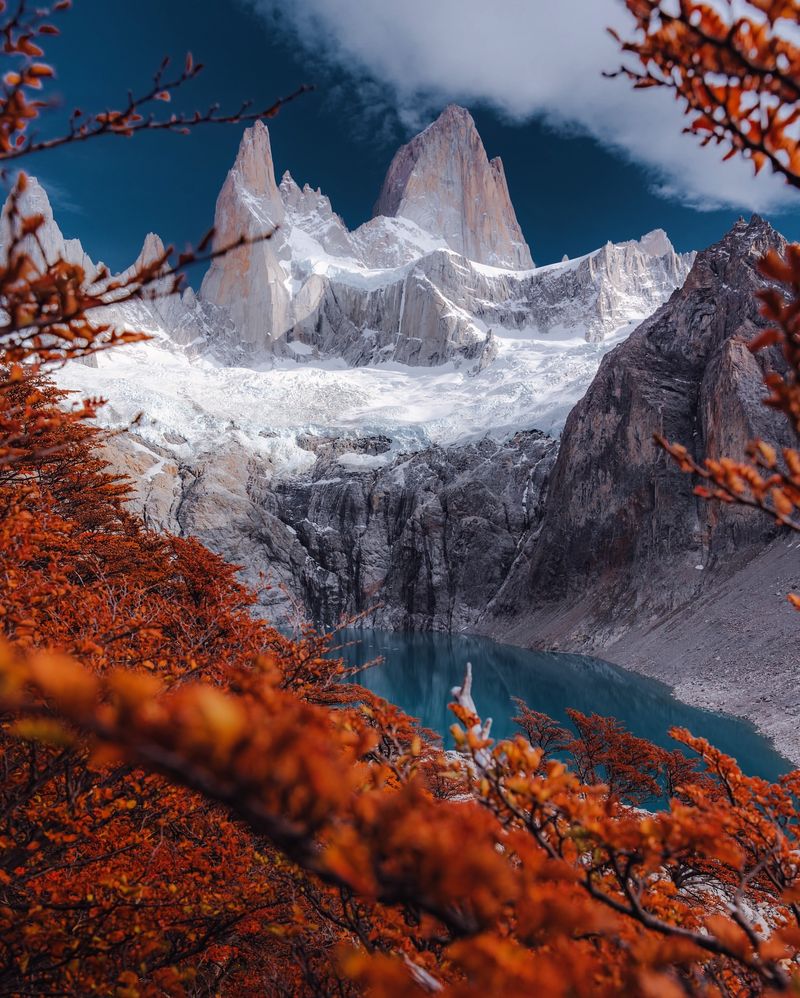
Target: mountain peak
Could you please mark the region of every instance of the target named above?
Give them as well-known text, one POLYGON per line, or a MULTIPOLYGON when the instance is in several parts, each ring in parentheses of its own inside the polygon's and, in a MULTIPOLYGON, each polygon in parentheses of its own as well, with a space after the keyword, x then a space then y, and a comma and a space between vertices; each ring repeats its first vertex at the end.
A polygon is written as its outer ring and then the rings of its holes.
POLYGON ((242 246, 213 260, 201 286, 201 298, 228 309, 231 320, 245 345, 261 344, 285 332, 289 294, 285 286, 286 275, 280 264, 280 255, 285 246, 280 234, 266 242, 262 237, 284 223, 285 211, 281 191, 276 182, 268 128, 258 120, 244 131, 237 156, 217 199, 214 224, 214 247, 229 246, 244 237, 252 237, 256 243, 251 246, 242 246))
POLYGON ((459 128, 478 132, 473 118, 468 109, 460 105, 453 103, 449 103, 440 114, 428 128, 430 129, 439 128, 459 128))
POLYGON ((661 257, 675 250, 665 230, 658 228, 643 235, 638 241, 640 248, 648 254, 657 257, 661 257))
POLYGON ((20 200, 20 210, 26 214, 40 214, 46 219, 53 219, 54 215, 49 198, 45 189, 35 176, 27 176, 25 188, 20 200))
POLYGON ((432 235, 443 238, 453 250, 476 262, 514 269, 530 269, 533 263, 511 203, 502 163, 498 157, 490 162, 470 112, 456 104, 449 104, 433 123, 398 150, 391 163, 373 214, 410 219, 432 235))
POLYGON ((766 220, 754 214, 749 221, 740 217, 718 242, 698 253, 684 286, 688 290, 721 282, 725 286, 749 288, 763 284, 764 280, 758 272, 758 262, 770 250, 783 251, 787 241, 766 220))
POLYGON ((284 212, 281 190, 276 181, 269 132, 263 121, 256 120, 254 124, 244 130, 236 157, 218 197, 215 212, 215 245, 226 245, 244 236, 260 236, 283 222, 284 212))
POLYGON ((137 260, 137 265, 142 266, 147 265, 161 258, 165 251, 165 246, 160 236, 152 232, 148 232, 144 240, 143 245, 137 260))
POLYGON ((718 247, 734 245, 743 256, 752 244, 768 243, 768 248, 781 248, 785 243, 783 236, 775 230, 771 224, 761 216, 757 214, 752 214, 749 220, 740 217, 717 244, 712 245, 706 252, 712 252, 718 247))
POLYGON ((276 182, 268 127, 260 120, 256 120, 252 126, 244 130, 233 169, 243 187, 250 192, 261 197, 278 197, 278 188, 276 182))
MULTIPOLYGON (((19 209, 22 216, 41 215, 43 220, 35 238, 27 237, 27 250, 38 265, 51 264, 60 259, 82 266, 87 274, 94 274, 96 267, 86 254, 78 239, 65 239, 54 217, 52 206, 45 188, 34 176, 28 176, 26 188, 19 201, 19 209)), ((2 208, 2 225, 0 225, 0 245, 6 245, 9 239, 8 210, 8 200, 2 208)))

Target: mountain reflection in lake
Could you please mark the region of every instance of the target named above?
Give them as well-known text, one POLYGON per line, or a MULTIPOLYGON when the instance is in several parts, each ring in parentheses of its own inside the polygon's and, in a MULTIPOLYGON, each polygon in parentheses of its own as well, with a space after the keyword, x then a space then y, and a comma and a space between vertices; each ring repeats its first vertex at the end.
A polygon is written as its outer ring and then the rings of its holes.
POLYGON ((361 665, 379 656, 385 661, 361 674, 358 681, 444 736, 448 746, 452 744, 448 729, 455 719, 448 709, 451 687, 461 684, 466 661, 472 661, 474 677, 473 696, 482 717, 493 717, 492 735, 500 739, 516 732, 511 720, 515 711, 510 697, 519 696, 530 706, 567 724, 566 709, 570 707, 587 714, 594 713, 618 718, 633 733, 670 748, 677 747, 667 734, 670 727, 684 727, 737 759, 745 773, 773 779, 793 768, 750 723, 733 717, 693 708, 675 699, 667 686, 616 666, 584 656, 529 651, 475 637, 440 634, 362 630, 341 631, 340 638, 353 644, 339 652, 350 665, 361 665))

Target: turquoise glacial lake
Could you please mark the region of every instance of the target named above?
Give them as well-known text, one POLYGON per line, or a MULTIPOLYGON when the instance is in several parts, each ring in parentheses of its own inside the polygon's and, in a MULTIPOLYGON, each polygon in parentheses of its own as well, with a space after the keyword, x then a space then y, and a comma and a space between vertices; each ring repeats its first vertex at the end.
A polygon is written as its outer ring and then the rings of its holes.
POLYGON ((493 718, 492 736, 500 738, 514 734, 512 696, 520 697, 530 706, 567 724, 566 708, 618 718, 633 733, 669 748, 678 747, 668 736, 670 727, 684 727, 736 758, 745 773, 773 780, 793 768, 748 721, 691 707, 676 700, 666 685, 596 659, 577 655, 528 651, 481 638, 441 634, 351 630, 340 633, 338 643, 353 642, 338 652, 349 664, 360 666, 378 657, 384 661, 360 674, 359 681, 375 693, 396 704, 451 743, 449 729, 455 718, 448 709, 451 687, 461 684, 466 661, 473 662, 473 693, 480 715, 493 718))

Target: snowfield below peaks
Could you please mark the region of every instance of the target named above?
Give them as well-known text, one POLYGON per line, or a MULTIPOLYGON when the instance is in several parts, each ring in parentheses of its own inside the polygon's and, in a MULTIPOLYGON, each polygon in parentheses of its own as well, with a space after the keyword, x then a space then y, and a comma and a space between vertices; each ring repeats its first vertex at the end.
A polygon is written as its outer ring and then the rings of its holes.
POLYGON ((571 408, 585 392, 606 352, 624 339, 636 323, 631 323, 599 343, 589 343, 573 330, 568 337, 543 336, 533 331, 496 332, 497 358, 483 370, 446 364, 428 368, 389 363, 352 369, 336 358, 299 364, 291 360, 279 360, 266 370, 221 366, 205 358, 190 359, 161 340, 125 346, 96 358, 97 367, 72 361, 55 375, 59 384, 84 396, 102 396, 110 401, 100 412, 100 422, 109 427, 126 426, 141 414, 135 433, 142 441, 179 458, 228 447, 234 440, 248 449, 272 457, 277 472, 293 473, 314 460, 295 443, 298 435, 309 432, 324 435, 382 435, 391 441, 389 454, 422 449, 433 443, 445 445, 470 442, 488 434, 504 439, 519 430, 537 429, 557 436, 571 408))

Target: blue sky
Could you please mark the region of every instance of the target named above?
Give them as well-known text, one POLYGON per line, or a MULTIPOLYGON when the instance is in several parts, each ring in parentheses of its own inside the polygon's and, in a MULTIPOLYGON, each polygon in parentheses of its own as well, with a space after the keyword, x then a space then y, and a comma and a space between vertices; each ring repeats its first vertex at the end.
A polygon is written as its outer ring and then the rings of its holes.
MULTIPOLYGON (((491 6, 477 0, 386 0, 373 5, 354 0, 296 0, 290 8, 276 0, 139 0, 135 3, 75 0, 74 9, 61 17, 62 35, 47 50, 59 73, 55 87, 64 109, 51 112, 43 128, 53 131, 74 105, 90 110, 120 104, 127 89, 144 90, 163 55, 171 54, 179 64, 188 49, 207 67, 176 104, 189 110, 217 100, 231 109, 244 97, 263 105, 305 82, 317 87, 269 124, 278 174, 288 167, 297 181, 319 185, 351 227, 368 218, 393 150, 453 99, 471 108, 490 156, 502 156, 519 220, 538 264, 589 251, 607 240, 634 238, 657 226, 665 228, 679 249, 700 248, 719 238, 738 216, 757 207, 790 238, 800 238, 798 202, 770 178, 751 180, 745 164, 721 164, 718 150, 699 150, 691 137, 681 135, 681 118, 665 94, 631 93, 627 83, 601 79, 600 68, 613 68, 616 56, 602 28, 620 13, 618 0, 559 0, 558 4, 497 0, 491 6)), ((212 222, 215 199, 238 146, 241 126, 212 126, 186 137, 153 133, 130 140, 109 138, 30 159, 25 167, 47 186, 64 234, 80 237, 91 257, 121 269, 134 259, 148 230, 179 246, 200 236, 212 222)))

